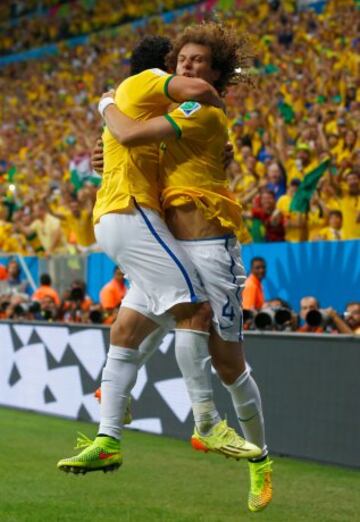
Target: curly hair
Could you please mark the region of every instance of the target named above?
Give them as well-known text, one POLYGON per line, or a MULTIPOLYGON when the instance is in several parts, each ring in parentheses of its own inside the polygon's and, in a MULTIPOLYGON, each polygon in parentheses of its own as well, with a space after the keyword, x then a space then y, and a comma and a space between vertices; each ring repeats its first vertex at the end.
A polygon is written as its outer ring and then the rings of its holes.
POLYGON ((134 49, 130 59, 130 74, 132 75, 137 74, 147 69, 156 68, 166 70, 165 58, 171 49, 171 43, 169 38, 160 36, 145 36, 134 49))
POLYGON ((242 81, 248 82, 249 80, 246 71, 254 59, 250 52, 250 44, 247 35, 238 36, 232 28, 228 28, 220 23, 211 21, 187 27, 174 41, 172 49, 167 56, 166 61, 167 68, 172 72, 176 70, 177 60, 180 51, 185 45, 190 43, 202 45, 210 48, 212 60, 212 69, 220 72, 220 78, 214 82, 214 86, 221 95, 225 94, 226 87, 231 84, 238 83, 242 81))

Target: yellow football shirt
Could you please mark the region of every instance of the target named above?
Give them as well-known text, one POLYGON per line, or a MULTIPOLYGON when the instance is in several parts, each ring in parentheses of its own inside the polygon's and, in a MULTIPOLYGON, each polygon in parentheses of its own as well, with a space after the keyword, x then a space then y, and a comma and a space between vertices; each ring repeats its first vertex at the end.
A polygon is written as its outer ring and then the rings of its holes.
MULTIPOLYGON (((112 212, 123 212, 132 207, 134 198, 138 204, 160 211, 159 194, 159 148, 158 143, 133 147, 126 147, 120 144, 111 134, 106 127, 103 134, 104 152, 104 166, 101 186, 98 192, 93 214, 93 220, 96 224, 102 215, 112 212)), ((167 87, 172 76, 159 69, 151 69, 132 76, 123 81, 116 91, 115 100, 117 107, 126 115, 136 120, 146 120, 164 114, 171 102, 167 92, 167 87)))
POLYGON ((223 165, 223 154, 225 145, 228 139, 227 120, 223 111, 214 107, 201 105, 197 102, 185 102, 165 116, 175 129, 178 139, 168 140, 162 160, 162 202, 164 208, 184 205, 192 201, 203 213, 207 220, 217 219, 222 226, 233 230, 237 234, 242 226, 241 207, 230 191, 223 165))

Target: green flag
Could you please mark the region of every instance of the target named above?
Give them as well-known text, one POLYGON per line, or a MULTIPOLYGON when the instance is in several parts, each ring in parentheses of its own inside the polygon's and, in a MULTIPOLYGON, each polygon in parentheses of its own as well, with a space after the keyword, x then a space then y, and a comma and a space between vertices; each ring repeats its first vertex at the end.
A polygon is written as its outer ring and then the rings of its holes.
POLYGON ((16 173, 16 168, 17 167, 13 166, 8 170, 7 177, 7 179, 9 183, 14 183, 14 181, 16 173))
POLYGON ((290 211, 299 212, 307 212, 309 208, 309 203, 312 196, 316 188, 318 182, 329 166, 330 164, 330 159, 328 158, 318 165, 317 167, 307 174, 305 176, 303 180, 293 198, 290 205, 290 211))
POLYGON ((278 105, 278 109, 281 115, 285 122, 285 123, 290 124, 294 121, 295 115, 295 113, 293 107, 285 102, 281 101, 278 105))
POLYGON ((261 220, 257 218, 253 218, 250 220, 246 220, 246 225, 254 243, 261 243, 265 241, 265 234, 266 232, 265 227, 261 220))

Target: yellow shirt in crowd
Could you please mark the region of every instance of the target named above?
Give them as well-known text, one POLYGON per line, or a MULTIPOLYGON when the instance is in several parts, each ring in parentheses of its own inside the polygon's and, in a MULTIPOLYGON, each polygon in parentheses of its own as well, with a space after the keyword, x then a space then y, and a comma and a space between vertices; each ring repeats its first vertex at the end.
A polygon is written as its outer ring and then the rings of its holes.
MULTIPOLYGON (((131 207, 133 198, 141 205, 160 211, 158 178, 159 170, 159 147, 157 143, 132 147, 126 147, 120 144, 111 134, 106 127, 103 134, 104 154, 104 166, 101 186, 98 192, 93 215, 94 223, 97 223, 102 215, 112 212, 125 211, 131 207)), ((132 76, 123 81, 116 91, 115 100, 117 107, 127 116, 137 120, 147 120, 165 113, 171 101, 167 94, 167 87, 172 76, 159 69, 151 69, 132 76)))
POLYGON ((66 242, 61 227, 61 223, 59 219, 46 213, 44 220, 37 219, 31 223, 30 228, 37 233, 39 239, 41 244, 45 251, 49 251, 54 241, 54 237, 58 232, 60 230, 59 238, 57 242, 53 247, 51 251, 53 253, 64 253, 66 250, 66 242))
MULTIPOLYGON (((276 204, 276 207, 282 214, 287 221, 293 224, 297 224, 299 220, 301 213, 297 212, 290 211, 290 206, 292 199, 291 195, 285 194, 279 198, 276 204)), ((302 240, 303 232, 302 228, 300 227, 285 227, 285 237, 286 241, 293 242, 298 242, 302 240)))
POLYGON ((319 237, 323 240, 333 241, 337 240, 341 240, 345 238, 344 237, 342 229, 338 230, 329 226, 321 229, 319 233, 319 237))
POLYGON ((360 222, 357 222, 357 218, 360 213, 360 195, 354 195, 348 194, 341 197, 339 204, 343 217, 343 223, 342 228, 344 236, 344 239, 360 239, 360 222))
POLYGON ((85 209, 81 209, 79 217, 74 216, 74 215, 71 211, 67 209, 63 214, 64 218, 66 222, 66 227, 74 233, 76 237, 76 243, 82 247, 88 247, 96 242, 92 220, 92 211, 85 209))
POLYGON ((317 241, 319 237, 321 231, 324 227, 326 220, 321 214, 320 209, 317 207, 311 208, 309 212, 307 217, 308 239, 310 241, 317 241))

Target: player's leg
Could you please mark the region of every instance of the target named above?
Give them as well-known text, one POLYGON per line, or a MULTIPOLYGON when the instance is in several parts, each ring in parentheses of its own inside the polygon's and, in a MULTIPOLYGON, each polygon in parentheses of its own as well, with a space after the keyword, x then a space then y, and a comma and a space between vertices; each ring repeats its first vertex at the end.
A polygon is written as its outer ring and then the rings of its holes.
POLYGON ((215 405, 213 395, 213 390, 211 378, 211 366, 209 352, 208 348, 209 330, 211 322, 212 312, 210 307, 200 309, 190 319, 183 319, 177 322, 175 333, 175 354, 177 362, 183 376, 191 403, 196 429, 203 435, 208 434, 221 420, 220 416, 215 405))
POLYGON ((94 441, 82 438, 78 449, 84 448, 78 455, 60 460, 57 467, 65 472, 80 473, 102 470, 106 471, 118 468, 122 462, 122 456, 120 444, 123 421, 131 390, 135 384, 137 375, 139 358, 138 345, 159 326, 152 321, 136 311, 125 308, 121 308, 115 323, 111 326, 110 344, 106 364, 102 373, 101 388, 102 392, 101 409, 101 417, 98 434, 94 441))
MULTIPOLYGON (((208 333, 212 313, 209 304, 202 301, 206 299, 202 285, 198 278, 198 275, 186 253, 169 232, 164 222, 158 219, 152 212, 139 208, 139 214, 144 226, 150 233, 151 243, 157 242, 157 248, 152 247, 152 255, 157 257, 157 262, 152 264, 148 272, 150 280, 156 282, 157 289, 162 294, 159 300, 154 299, 155 291, 148 299, 149 308, 159 317, 159 312, 166 309, 176 318, 176 335, 175 339, 176 353, 179 366, 183 374, 193 407, 195 421, 201 428, 206 430, 220 420, 213 399, 208 351, 208 333), (164 256, 172 261, 172 270, 164 271, 164 256), (177 295, 171 296, 171 284, 173 285, 176 280, 177 295), (187 288, 190 299, 184 299, 184 283, 187 288), (159 249, 158 254, 153 253, 159 249)), ((146 281, 140 287, 146 290, 146 281)), ((140 286, 137 280, 135 285, 140 286)))
MULTIPOLYGON (((148 359, 160 344, 164 335, 171 329, 176 329, 176 335, 175 350, 178 363, 183 376, 192 405, 193 414, 197 428, 201 433, 205 433, 221 420, 214 403, 211 379, 210 357, 208 350, 208 331, 211 319, 211 311, 207 308, 199 308, 195 314, 190 311, 192 315, 190 319, 186 317, 185 311, 177 305, 174 310, 179 313, 177 329, 175 319, 170 312, 157 316, 149 312, 146 295, 135 284, 131 284, 130 289, 123 301, 122 306, 136 310, 159 324, 159 328, 146 338, 139 346, 139 367, 148 359)), ((131 422, 128 410, 125 414, 126 423, 131 422)))
POLYGON ((183 376, 191 402, 196 426, 199 431, 207 433, 215 424, 221 420, 214 403, 211 376, 210 359, 208 349, 208 331, 210 326, 212 313, 210 307, 205 303, 196 307, 195 313, 190 307, 195 307, 191 304, 184 306, 176 305, 171 311, 160 316, 156 316, 147 310, 146 297, 136 285, 132 285, 122 305, 135 309, 159 323, 160 328, 143 341, 138 350, 143 353, 142 360, 147 359, 154 348, 153 344, 165 329, 175 329, 175 351, 178 364, 183 376), (173 318, 172 312, 177 317, 178 321, 173 318))
POLYGON ((246 364, 242 341, 242 326, 241 291, 245 275, 240 255, 240 248, 236 240, 229 238, 224 241, 223 245, 208 244, 206 248, 198 249, 192 259, 197 256, 203 270, 200 274, 204 282, 214 314, 209 346, 213 364, 225 386, 230 393, 240 426, 246 439, 261 448, 261 454, 249 459, 251 483, 249 498, 249 507, 253 512, 262 509, 270 502, 272 494, 271 483, 271 464, 267 454, 263 414, 259 389, 246 364), (206 261, 211 259, 211 265, 206 261))
POLYGON ((270 502, 272 498, 271 463, 266 446, 264 420, 259 389, 249 369, 246 365, 241 342, 224 341, 216 332, 212 332, 209 349, 213 357, 213 364, 224 384, 230 393, 239 423, 245 438, 261 448, 261 455, 254 458, 249 458, 250 486, 248 501, 248 506, 251 511, 259 511, 265 508, 270 502))
POLYGON ((228 238, 222 241, 195 243, 188 245, 190 257, 199 271, 208 295, 213 311, 213 331, 210 339, 209 348, 213 361, 214 366, 231 394, 240 425, 246 438, 261 448, 260 452, 255 459, 249 461, 251 482, 248 502, 249 510, 257 511, 267 506, 272 499, 271 474, 271 463, 268 456, 265 440, 263 416, 259 391, 254 380, 247 369, 241 341, 242 337, 241 290, 245 277, 240 255, 240 249, 235 239, 228 238))
MULTIPOLYGON (((103 249, 139 287, 144 289, 150 311, 158 315, 171 309, 178 320, 191 317, 200 310, 208 307, 206 298, 195 270, 172 236, 156 212, 136 206, 133 212, 126 214, 108 214, 102 217, 95 230, 98 242, 103 249)), ((145 337, 158 327, 154 322, 135 311, 124 307, 120 309, 119 314, 111 330, 111 342, 106 364, 103 373, 102 386, 101 419, 99 433, 94 442, 86 447, 78 456, 61 460, 58 464, 59 468, 66 471, 85 472, 121 465, 120 439, 125 409, 128 402, 130 392, 136 380, 138 365, 138 347, 145 337)))

